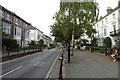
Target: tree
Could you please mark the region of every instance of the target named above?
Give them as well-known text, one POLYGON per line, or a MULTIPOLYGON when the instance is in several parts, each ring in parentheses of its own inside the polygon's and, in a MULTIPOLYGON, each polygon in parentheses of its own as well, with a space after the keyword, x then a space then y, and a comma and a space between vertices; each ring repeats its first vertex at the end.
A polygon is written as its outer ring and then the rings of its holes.
POLYGON ((31 40, 28 45, 29 45, 30 48, 35 49, 37 45, 35 40, 31 40))
MULTIPOLYGON (((70 28, 69 33, 68 30, 68 16, 66 15, 66 11, 67 13, 69 8, 67 3, 63 2, 61 2, 60 5, 60 10, 57 12, 56 13, 53 18, 55 20, 54 24, 50 26, 51 28, 52 37, 53 36, 55 36, 55 41, 59 42, 63 42, 64 41, 68 42, 68 33, 71 35, 72 35, 72 32, 74 30, 75 39, 77 39, 85 33, 91 37, 92 34, 95 33, 95 29, 92 28, 92 24, 95 22, 97 17, 95 16, 97 16, 96 12, 97 4, 93 2, 84 2, 78 3, 80 2, 69 3, 71 4, 70 9, 70 28)), ((70 39, 72 39, 72 36, 71 37, 70 35, 70 39)))
POLYGON ((19 47, 19 45, 15 39, 7 38, 2 38, 2 46, 6 46, 7 50, 8 48, 11 49, 9 50, 14 49, 19 47))
POLYGON ((15 50, 19 48, 19 45, 15 39, 8 38, 4 38, 3 36, 2 41, 2 48, 6 50, 7 52, 8 50, 8 54, 9 56, 9 51, 15 50))
POLYGON ((78 49, 80 49, 81 40, 76 40, 75 42, 74 40, 74 45, 77 46, 78 49))
POLYGON ((44 44, 44 43, 43 39, 40 39, 37 43, 40 49, 43 48, 44 44))
POLYGON ((97 38, 93 38, 91 41, 91 52, 93 52, 95 47, 97 47, 97 38))

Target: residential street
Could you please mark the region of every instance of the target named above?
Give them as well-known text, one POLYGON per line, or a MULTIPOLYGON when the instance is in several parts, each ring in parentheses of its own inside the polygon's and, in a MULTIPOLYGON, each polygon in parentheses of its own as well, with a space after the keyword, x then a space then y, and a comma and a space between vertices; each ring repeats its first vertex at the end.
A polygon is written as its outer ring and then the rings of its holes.
POLYGON ((57 56, 59 56, 60 50, 58 48, 54 48, 54 49, 47 50, 43 52, 39 52, 35 54, 30 55, 22 58, 16 59, 12 61, 5 63, 2 64, 2 71, 3 69, 2 74, 1 76, 0 74, 0 79, 1 77, 4 78, 45 78, 45 77, 48 72, 50 68, 57 56))
POLYGON ((120 0, 104 0, 104 2, 101 0, 46 0, 48 1, 42 0, 28 0, 30 1, 24 0, 25 1, 19 0, 1 0, 0 3, 0 34, 1 32, 0 39, 0 80, 29 80, 52 80, 50 79, 61 80, 73 79, 84 80, 90 79, 93 80, 120 80, 120 74, 119 70, 120 62, 120 0))
POLYGON ((71 63, 68 63, 67 60, 67 53, 65 53, 65 59, 66 57, 65 64, 66 62, 65 67, 65 71, 66 75, 65 73, 66 77, 64 78, 118 78, 118 62, 113 62, 112 59, 107 56, 107 58, 105 55, 97 54, 96 52, 92 53, 89 51, 85 51, 75 50, 74 52, 74 56, 71 56, 71 63))

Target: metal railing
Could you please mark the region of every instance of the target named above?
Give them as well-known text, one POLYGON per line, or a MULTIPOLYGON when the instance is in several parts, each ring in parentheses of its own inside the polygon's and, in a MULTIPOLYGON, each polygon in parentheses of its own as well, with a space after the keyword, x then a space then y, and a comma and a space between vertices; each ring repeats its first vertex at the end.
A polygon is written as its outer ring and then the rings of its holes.
POLYGON ((114 36, 119 34, 120 33, 120 29, 110 32, 110 36, 114 36))

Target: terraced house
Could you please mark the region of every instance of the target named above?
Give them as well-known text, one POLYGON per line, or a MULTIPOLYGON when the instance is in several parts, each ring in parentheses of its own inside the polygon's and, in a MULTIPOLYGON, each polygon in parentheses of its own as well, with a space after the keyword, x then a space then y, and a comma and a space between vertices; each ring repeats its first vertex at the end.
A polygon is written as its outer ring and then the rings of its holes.
POLYGON ((30 26, 32 27, 28 28, 30 29, 30 33, 29 37, 30 35, 30 40, 38 41, 42 39, 43 39, 43 35, 44 35, 42 31, 35 27, 30 26))
POLYGON ((7 38, 11 38, 16 40, 19 45, 19 47, 27 47, 30 41, 32 40, 39 41, 41 39, 43 39, 45 44, 47 44, 49 47, 50 42, 51 44, 52 39, 50 37, 46 36, 44 36, 43 32, 37 28, 32 26, 31 23, 29 23, 17 15, 15 13, 8 10, 2 6, 0 4, 0 18, 2 19, 1 22, 2 32, 6 33, 5 34, 6 39, 7 38))
POLYGON ((29 40, 29 28, 31 25, 31 24, 27 22, 18 16, 14 13, 8 10, 2 6, 0 6, 1 7, 0 11, 0 15, 2 19, 2 25, 1 23, 2 29, 2 30, 5 34, 5 37, 8 38, 12 38, 18 41, 16 42, 18 43, 20 47, 27 46, 27 44, 29 40))
POLYGON ((103 46, 103 39, 107 38, 105 37, 110 37, 112 41, 112 46, 113 46, 117 45, 115 43, 115 39, 116 35, 120 32, 120 0, 119 0, 118 5, 115 9, 113 9, 109 7, 107 10, 107 14, 99 19, 97 23, 96 22, 95 27, 97 32, 96 36, 98 39, 98 46, 103 46))
POLYGON ((13 27, 12 28, 13 24, 12 26, 13 22, 13 13, 10 11, 1 6, 0 7, 0 16, 2 21, 1 22, 2 30, 5 34, 5 37, 10 38, 14 37, 13 36, 13 29, 12 31, 13 27))

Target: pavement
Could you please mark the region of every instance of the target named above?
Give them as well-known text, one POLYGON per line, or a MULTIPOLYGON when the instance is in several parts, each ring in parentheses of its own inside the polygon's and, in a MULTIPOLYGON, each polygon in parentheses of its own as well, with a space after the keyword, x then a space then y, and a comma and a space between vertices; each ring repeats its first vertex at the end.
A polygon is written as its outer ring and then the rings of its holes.
POLYGON ((68 55, 66 50, 64 53, 64 57, 65 61, 64 59, 65 65, 64 64, 65 71, 62 73, 65 74, 64 77, 65 79, 70 78, 80 78, 82 80, 90 78, 94 78, 94 79, 96 78, 98 80, 97 78, 100 78, 104 80, 108 79, 109 80, 119 80, 117 79, 118 77, 118 62, 113 62, 113 60, 108 56, 106 56, 102 54, 100 54, 96 52, 91 53, 90 51, 85 51, 77 50, 77 49, 73 51, 74 53, 73 57, 72 55, 71 58, 70 62, 69 64, 67 59, 68 55))

